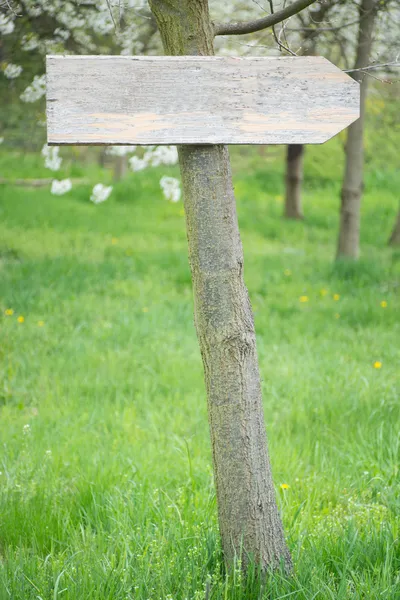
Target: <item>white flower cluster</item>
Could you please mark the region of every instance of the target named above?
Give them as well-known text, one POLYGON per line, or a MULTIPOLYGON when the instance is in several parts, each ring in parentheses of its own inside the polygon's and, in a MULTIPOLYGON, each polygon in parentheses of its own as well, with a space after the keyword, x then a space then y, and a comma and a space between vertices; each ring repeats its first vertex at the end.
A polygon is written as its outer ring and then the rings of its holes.
POLYGON ((120 157, 126 156, 127 154, 132 153, 136 150, 136 146, 124 146, 120 145, 122 146, 112 146, 108 147, 106 151, 108 155, 120 157))
POLYGON ((54 35, 59 37, 60 38, 65 41, 69 39, 70 35, 71 35, 69 31, 61 28, 56 28, 54 32, 54 35))
POLYGON ((181 197, 181 193, 180 184, 179 180, 173 177, 163 176, 160 181, 160 186, 166 199, 172 202, 178 202, 181 197))
POLYGON ((0 34, 4 35, 11 34, 14 30, 15 26, 14 23, 11 18, 3 14, 0 14, 0 34))
POLYGON ((144 169, 149 166, 172 165, 176 164, 178 160, 178 154, 176 146, 149 146, 142 158, 134 156, 129 159, 130 168, 134 171, 139 171, 144 169))
POLYGON ((40 46, 40 42, 38 38, 35 34, 31 34, 27 35, 24 35, 21 41, 21 46, 22 50, 27 51, 31 51, 36 49, 40 46))
POLYGON ((16 79, 21 74, 23 70, 22 66, 10 63, 8 63, 3 72, 5 77, 8 79, 16 79))
POLYGON ((72 189, 72 183, 70 179, 65 179, 63 180, 53 180, 52 182, 51 189, 51 193, 54 195, 62 195, 66 193, 72 189))
POLYGON ((20 96, 21 100, 25 102, 30 102, 28 103, 34 102, 38 100, 45 95, 46 91, 46 76, 44 75, 38 76, 36 75, 31 83, 24 91, 20 96))
POLYGON ((45 144, 42 149, 41 153, 45 160, 45 167, 53 171, 58 171, 62 163, 62 159, 59 155, 59 147, 55 146, 51 147, 45 144))
POLYGON ((92 196, 91 194, 90 199, 94 204, 98 204, 107 200, 111 193, 113 188, 112 186, 106 186, 100 183, 94 186, 92 192, 92 196))

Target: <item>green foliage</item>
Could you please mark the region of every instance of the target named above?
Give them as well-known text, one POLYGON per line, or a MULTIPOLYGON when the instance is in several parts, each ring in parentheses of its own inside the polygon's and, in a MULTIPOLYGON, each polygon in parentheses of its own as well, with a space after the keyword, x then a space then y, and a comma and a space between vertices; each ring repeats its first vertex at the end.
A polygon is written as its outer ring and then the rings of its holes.
MULTIPOLYGON (((399 179, 395 164, 388 162, 378 177, 373 165, 368 171, 362 218, 362 261, 332 265, 338 218, 342 142, 337 138, 322 148, 306 149, 305 222, 283 221, 282 149, 267 149, 264 157, 246 147, 233 149, 233 163, 246 262, 245 276, 255 312, 266 419, 277 494, 295 564, 294 575, 277 573, 262 582, 253 567, 245 578, 238 567, 228 577, 224 571, 218 535, 202 367, 193 325, 191 288, 182 205, 168 203, 160 196, 158 169, 132 174, 116 185, 108 202, 94 207, 88 200, 93 183, 111 181, 111 175, 92 166, 85 169, 70 156, 61 175, 90 178, 64 197, 51 196, 48 189, 0 186, 0 376, 0 599, 26 600, 229 599, 400 599, 399 466, 399 256, 385 245, 397 211, 399 179)), ((10 154, 0 155, 1 173, 12 178, 50 176, 38 171, 39 157, 10 154)))

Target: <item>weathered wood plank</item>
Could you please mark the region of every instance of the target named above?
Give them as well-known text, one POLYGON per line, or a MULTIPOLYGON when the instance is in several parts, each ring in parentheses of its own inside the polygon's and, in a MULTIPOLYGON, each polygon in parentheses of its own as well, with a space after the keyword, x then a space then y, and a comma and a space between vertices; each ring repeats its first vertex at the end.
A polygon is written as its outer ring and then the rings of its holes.
POLYGON ((142 145, 165 144, 305 144, 325 142, 359 117, 359 84, 322 57, 250 58, 216 57, 132 57, 110 56, 47 56, 47 97, 48 143, 53 144, 129 144, 142 145))

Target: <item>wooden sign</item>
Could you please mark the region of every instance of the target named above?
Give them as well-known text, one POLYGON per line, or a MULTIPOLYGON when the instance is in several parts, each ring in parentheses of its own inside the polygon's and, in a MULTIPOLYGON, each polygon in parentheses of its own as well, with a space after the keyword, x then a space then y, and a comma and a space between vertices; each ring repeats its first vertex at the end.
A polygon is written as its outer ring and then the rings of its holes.
POLYGON ((47 112, 49 144, 146 145, 175 144, 303 144, 322 143, 346 127, 359 117, 359 84, 323 57, 290 57, 286 58, 181 57, 69 56, 47 56, 47 112))

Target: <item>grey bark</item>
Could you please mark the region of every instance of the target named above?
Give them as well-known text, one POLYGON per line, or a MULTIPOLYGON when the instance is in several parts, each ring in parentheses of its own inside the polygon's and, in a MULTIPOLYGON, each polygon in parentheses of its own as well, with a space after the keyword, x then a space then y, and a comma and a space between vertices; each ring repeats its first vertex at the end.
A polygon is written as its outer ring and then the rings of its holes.
MULTIPOLYGON (((208 402, 208 409, 220 531, 226 564, 231 565, 236 557, 241 557, 244 568, 251 557, 265 569, 282 563, 289 569, 291 565, 291 559, 285 543, 282 525, 276 503, 267 448, 253 317, 248 295, 243 278, 243 256, 237 218, 228 151, 223 145, 198 146, 180 146, 179 155, 184 194, 189 256, 193 282, 195 323, 203 362, 208 402)), ((213 31, 209 17, 207 0, 150 0, 150 6, 157 19, 166 54, 184 54, 213 55, 213 31)))
POLYGON ((399 210, 396 221, 393 231, 389 240, 389 245, 396 246, 400 246, 400 210, 399 210))
MULTIPOLYGON (((304 218, 302 203, 302 187, 303 179, 305 146, 300 144, 293 144, 287 146, 286 161, 285 190, 285 202, 284 215, 286 219, 300 220, 304 218)), ((312 23, 314 27, 303 32, 302 38, 303 54, 312 56, 316 54, 316 49, 318 33, 319 28, 314 26, 323 21, 326 17, 333 4, 331 0, 327 0, 324 4, 317 4, 312 14, 312 23)))
POLYGON ((121 180, 126 176, 128 164, 127 156, 116 156, 114 162, 114 181, 117 182, 121 180))
MULTIPOLYGON (((367 92, 367 83, 368 77, 360 71, 356 71, 352 75, 355 80, 359 81, 361 87, 360 104, 360 118, 349 127, 348 132, 346 146, 345 171, 341 194, 340 224, 337 251, 337 259, 357 259, 359 255, 360 221, 360 211, 363 183, 363 175, 364 153, 363 138, 365 118, 365 104, 367 92)), ((378 0, 362 0, 360 7, 360 18, 355 69, 360 69, 368 65, 373 41, 373 32, 378 0)))
POLYGON ((287 146, 286 165, 286 184, 285 207, 285 218, 297 220, 303 219, 302 200, 301 196, 302 192, 303 171, 304 153, 304 145, 299 144, 297 145, 292 144, 287 146))

